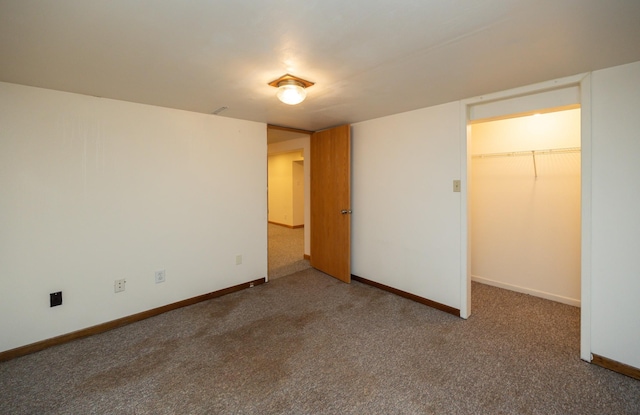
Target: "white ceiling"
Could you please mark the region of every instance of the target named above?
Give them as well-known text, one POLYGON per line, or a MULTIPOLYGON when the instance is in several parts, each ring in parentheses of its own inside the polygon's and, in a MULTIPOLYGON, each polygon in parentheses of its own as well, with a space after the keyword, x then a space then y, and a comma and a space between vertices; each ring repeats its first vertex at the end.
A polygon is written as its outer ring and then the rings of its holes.
POLYGON ((351 123, 640 60, 640 0, 233 0, 103 0, 0 0, 0 81, 207 113, 224 106, 230 107, 219 115, 314 131, 343 123, 351 123), (317 84, 309 89, 306 102, 294 107, 279 103, 269 82, 288 72, 317 84))

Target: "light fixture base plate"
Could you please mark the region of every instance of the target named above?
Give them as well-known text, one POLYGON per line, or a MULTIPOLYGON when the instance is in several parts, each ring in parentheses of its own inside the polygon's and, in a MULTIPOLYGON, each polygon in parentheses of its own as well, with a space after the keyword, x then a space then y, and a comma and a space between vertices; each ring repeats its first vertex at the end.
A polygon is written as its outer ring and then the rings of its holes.
POLYGON ((268 83, 268 85, 278 88, 280 83, 284 81, 293 80, 300 83, 304 88, 307 88, 314 85, 315 83, 294 76, 289 74, 286 74, 273 81, 268 83))

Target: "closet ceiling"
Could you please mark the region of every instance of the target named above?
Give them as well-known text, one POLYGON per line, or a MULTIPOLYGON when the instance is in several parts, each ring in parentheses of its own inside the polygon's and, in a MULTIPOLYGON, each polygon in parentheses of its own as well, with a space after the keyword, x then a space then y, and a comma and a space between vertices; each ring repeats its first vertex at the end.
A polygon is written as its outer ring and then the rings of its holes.
POLYGON ((289 1, 139 0, 86 1, 82 0, 0 0, 0 81, 211 114, 222 106, 229 108, 217 115, 310 130, 365 120, 640 60, 640 0, 358 0, 289 1), (287 72, 316 83, 308 91, 308 99, 298 106, 288 106, 275 99, 276 89, 266 84, 287 72))

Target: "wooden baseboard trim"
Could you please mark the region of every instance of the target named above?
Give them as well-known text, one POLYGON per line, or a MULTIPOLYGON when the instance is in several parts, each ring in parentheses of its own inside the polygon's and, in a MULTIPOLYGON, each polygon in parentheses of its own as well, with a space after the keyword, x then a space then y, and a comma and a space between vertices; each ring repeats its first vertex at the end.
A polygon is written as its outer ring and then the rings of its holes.
POLYGON ((271 224, 285 227, 291 229, 295 229, 304 228, 304 224, 300 225, 291 225, 279 223, 278 222, 268 221, 269 224, 271 224))
POLYGON ((159 315, 166 312, 191 305, 255 286, 265 283, 265 278, 260 278, 255 280, 209 293, 180 301, 111 321, 52 338, 44 340, 2 352, 0 352, 0 362, 37 352, 47 348, 108 331, 129 324, 159 315))
POLYGON ((311 258, 310 255, 304 254, 303 258, 306 260, 309 260, 309 262, 311 258))
POLYGON ((629 365, 624 364, 608 358, 593 354, 592 363, 602 367, 636 379, 640 381, 640 369, 629 365))
POLYGON ((352 274, 351 278, 356 281, 387 291, 394 294, 417 302, 439 310, 453 315, 460 318, 460 310, 434 301, 409 293, 383 284, 360 277, 352 274))

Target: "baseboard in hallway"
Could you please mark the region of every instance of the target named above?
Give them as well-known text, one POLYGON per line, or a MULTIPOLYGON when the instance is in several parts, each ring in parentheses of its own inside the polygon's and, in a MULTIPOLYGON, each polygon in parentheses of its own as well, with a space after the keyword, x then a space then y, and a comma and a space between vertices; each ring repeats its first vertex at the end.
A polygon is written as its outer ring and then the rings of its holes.
POLYGON ((276 222, 270 221, 267 222, 270 224, 276 225, 278 226, 282 226, 291 229, 297 229, 304 228, 304 224, 298 225, 290 225, 276 222))

